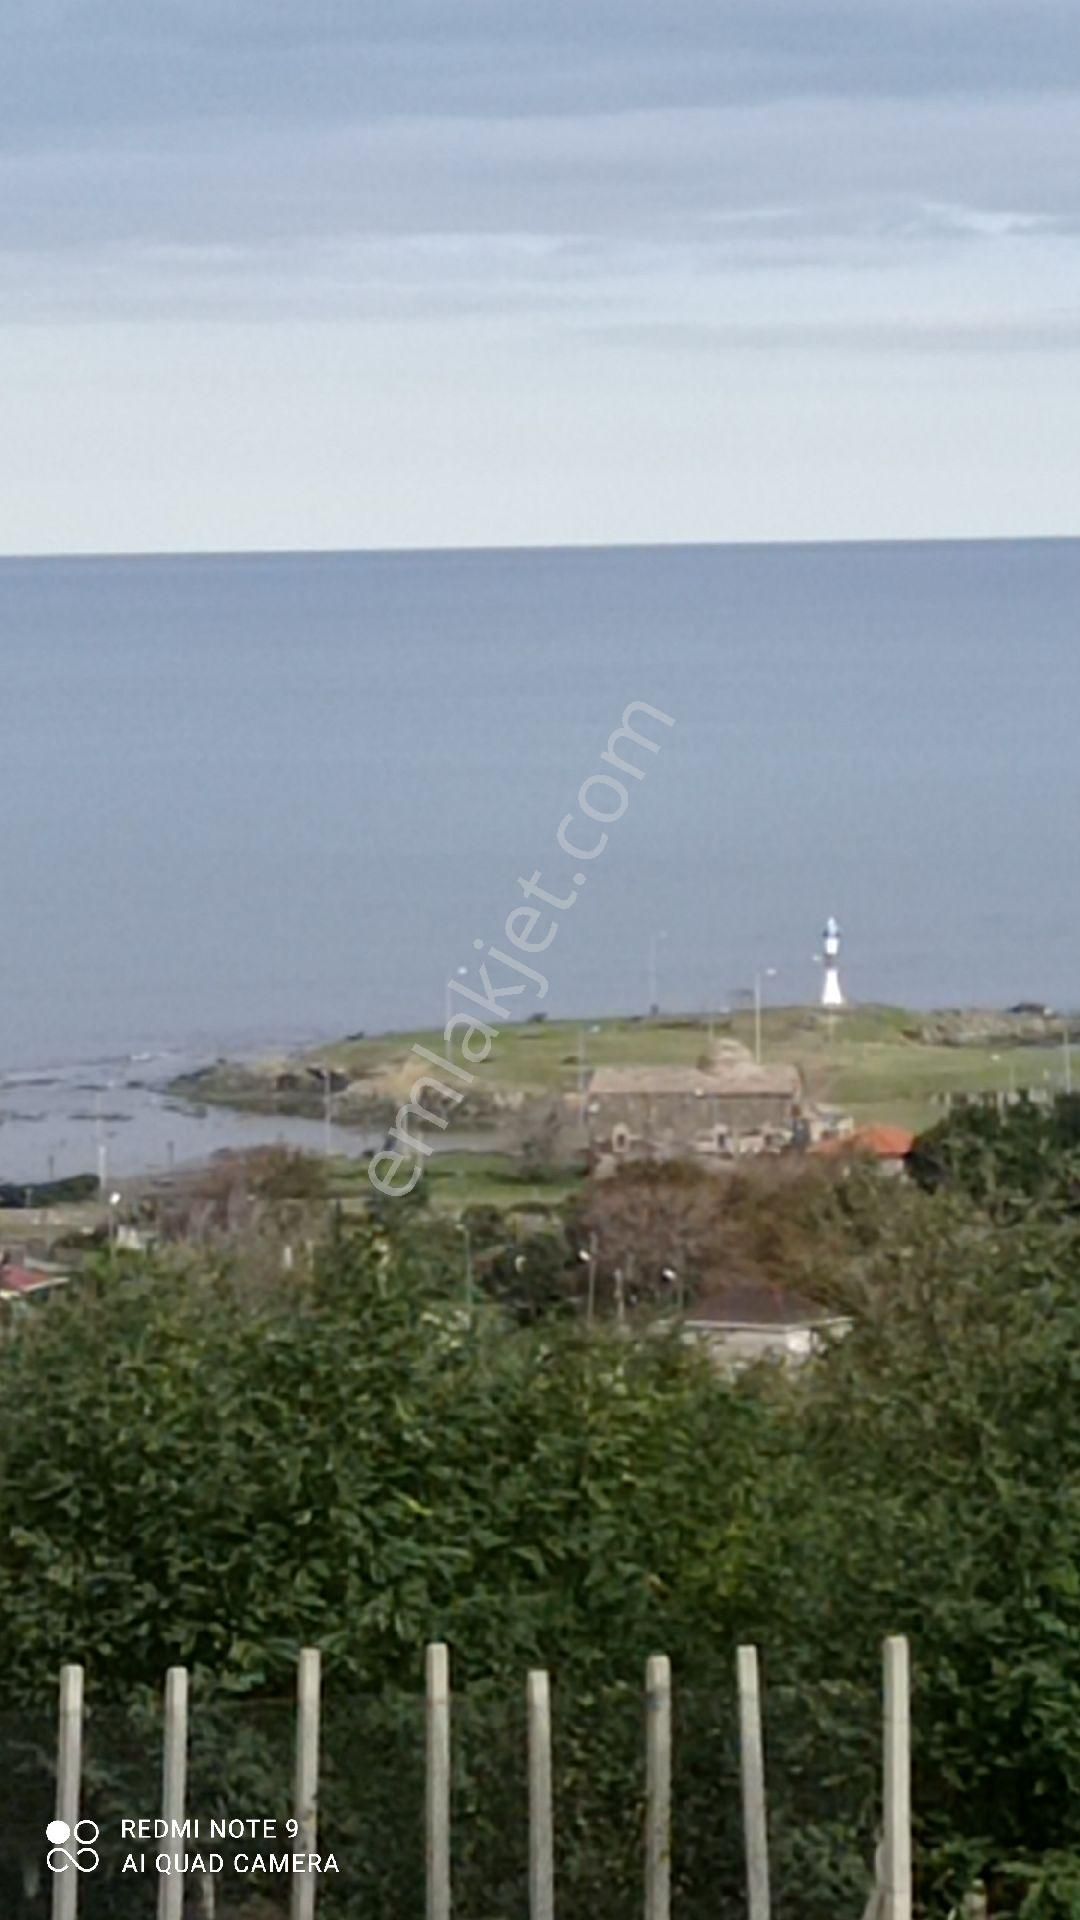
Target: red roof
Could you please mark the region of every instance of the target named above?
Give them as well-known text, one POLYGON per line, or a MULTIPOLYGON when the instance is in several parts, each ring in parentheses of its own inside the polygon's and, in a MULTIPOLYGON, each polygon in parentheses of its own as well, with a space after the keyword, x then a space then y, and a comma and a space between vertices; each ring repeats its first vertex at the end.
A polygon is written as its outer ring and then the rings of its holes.
POLYGON ((849 1133, 820 1143, 815 1150, 820 1154, 832 1156, 847 1152, 863 1152, 880 1159, 904 1159, 911 1151, 915 1137, 913 1133, 900 1127, 875 1122, 849 1133))
POLYGON ((62 1282, 67 1277, 6 1264, 0 1266, 0 1293, 29 1293, 44 1287, 62 1282))

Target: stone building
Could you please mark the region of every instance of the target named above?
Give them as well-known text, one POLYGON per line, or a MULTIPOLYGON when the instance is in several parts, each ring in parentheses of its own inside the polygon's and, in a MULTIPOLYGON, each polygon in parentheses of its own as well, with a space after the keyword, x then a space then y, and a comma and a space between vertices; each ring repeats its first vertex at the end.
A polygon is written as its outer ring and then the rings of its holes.
POLYGON ((632 1158, 666 1159, 690 1156, 722 1160, 791 1143, 804 1124, 805 1093, 799 1068, 785 1064, 757 1064, 745 1048, 730 1046, 706 1067, 677 1066, 597 1068, 589 1084, 585 1103, 589 1149, 594 1162, 632 1158))

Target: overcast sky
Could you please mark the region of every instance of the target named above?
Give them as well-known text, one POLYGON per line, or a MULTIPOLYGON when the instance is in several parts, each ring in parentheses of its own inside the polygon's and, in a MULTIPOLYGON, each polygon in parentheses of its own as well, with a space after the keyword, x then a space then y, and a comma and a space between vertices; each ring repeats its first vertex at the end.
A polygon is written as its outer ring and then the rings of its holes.
POLYGON ((0 543, 4 553, 1077 533, 1080 515, 1080 9, 1061 0, 385 0, 4 0, 0 15, 0 543))

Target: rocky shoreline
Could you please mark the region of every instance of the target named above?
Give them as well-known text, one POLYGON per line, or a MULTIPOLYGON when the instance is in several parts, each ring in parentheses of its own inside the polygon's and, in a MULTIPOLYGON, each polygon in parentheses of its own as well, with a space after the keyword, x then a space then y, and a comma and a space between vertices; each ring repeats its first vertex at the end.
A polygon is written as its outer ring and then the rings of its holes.
MULTIPOLYGON (((171 1080, 168 1094, 195 1107, 220 1106, 243 1112, 316 1120, 326 1118, 328 1097, 334 1125, 374 1131, 391 1125, 402 1103, 409 1099, 417 1068, 408 1046, 387 1035, 384 1051, 345 1066, 333 1060, 314 1060, 308 1055, 288 1055, 247 1063, 223 1057, 171 1080)), ((1061 1046, 1066 1033, 1080 1045, 1080 1015, 1064 1016, 1033 1001, 1005 1009, 954 1008, 912 1013, 903 1026, 892 1029, 913 1044, 950 1049, 1001 1047, 1061 1046)), ((477 1130, 496 1129, 545 1096, 541 1088, 484 1085, 478 1081, 455 1110, 455 1119, 477 1130)), ((814 1023, 819 1010, 807 1008, 807 1019, 814 1023)), ((831 1017, 844 1021, 844 1012, 831 1017)))
MULTIPOLYGON (((192 1105, 217 1105, 254 1113, 310 1119, 325 1118, 328 1095, 334 1125, 372 1131, 392 1124, 416 1074, 415 1064, 405 1072, 388 1065, 386 1069, 353 1077, 341 1070, 314 1065, 302 1059, 249 1064, 222 1059, 177 1077, 169 1084, 169 1094, 192 1105)), ((494 1128, 524 1105, 525 1096, 517 1091, 479 1089, 470 1092, 455 1111, 455 1118, 474 1128, 494 1128)))

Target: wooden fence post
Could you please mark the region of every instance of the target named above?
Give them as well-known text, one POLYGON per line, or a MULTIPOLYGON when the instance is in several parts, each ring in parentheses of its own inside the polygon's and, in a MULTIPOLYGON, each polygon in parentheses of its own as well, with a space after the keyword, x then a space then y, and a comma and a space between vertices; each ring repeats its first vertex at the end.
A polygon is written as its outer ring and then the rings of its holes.
POLYGON ((450 1819, 450 1701, 448 1649, 444 1643, 431 1643, 426 1650, 426 1920, 449 1920, 451 1905, 450 1819))
POLYGON ((883 1689, 884 1707, 883 1796, 884 1801, 883 1838, 884 1920, 912 1920, 910 1775, 910 1680, 908 1640, 903 1636, 890 1636, 884 1643, 883 1689))
MULTIPOLYGON (((61 1667, 58 1730, 57 1778, 55 1810, 56 1832, 59 1837, 61 1826, 68 1830, 56 1842, 72 1851, 77 1843, 74 1837, 80 1814, 84 1672, 80 1665, 69 1664, 61 1667)), ((53 1875, 52 1920, 77 1920, 79 1871, 68 1864, 64 1870, 53 1875)))
POLYGON ((739 1710, 743 1825, 749 1920, 770 1920, 770 1891, 765 1778, 758 1658, 756 1646, 744 1645, 737 1648, 737 1679, 739 1710))
MULTIPOLYGON (((183 1823, 185 1816, 188 1713, 188 1673, 182 1666, 168 1669, 166 1678, 164 1708, 162 1818, 169 1823, 163 1850, 171 1853, 186 1852, 186 1842, 176 1839, 174 1823, 183 1823)), ((182 1920, 184 1879, 182 1873, 171 1871, 159 1878, 158 1920, 182 1920)))
MULTIPOLYGON (((308 1853, 317 1852, 317 1815, 319 1759, 321 1659, 319 1650, 305 1647, 299 1655, 297 1678, 297 1703, 295 1801, 294 1815, 299 1831, 293 1844, 293 1851, 308 1853)), ((317 1877, 306 1872, 292 1875, 290 1920, 312 1920, 315 1912, 317 1877)))
POLYGON ((646 1670, 646 1803, 645 1920, 669 1920, 670 1902, 671 1798, 671 1686, 670 1661, 666 1655, 653 1655, 648 1660, 646 1670))
POLYGON ((554 1920, 554 1863, 550 1694, 547 1671, 533 1670, 528 1674, 527 1687, 529 1826, 529 1920, 554 1920))

